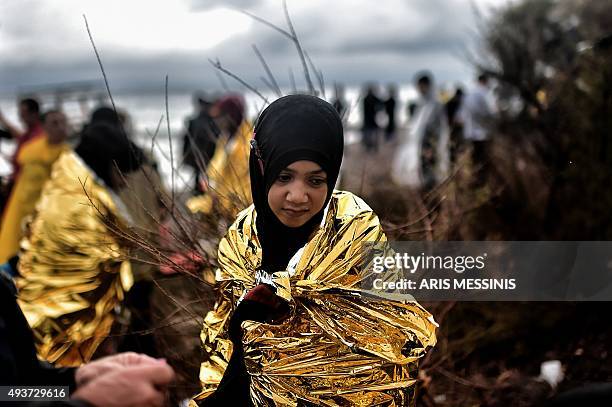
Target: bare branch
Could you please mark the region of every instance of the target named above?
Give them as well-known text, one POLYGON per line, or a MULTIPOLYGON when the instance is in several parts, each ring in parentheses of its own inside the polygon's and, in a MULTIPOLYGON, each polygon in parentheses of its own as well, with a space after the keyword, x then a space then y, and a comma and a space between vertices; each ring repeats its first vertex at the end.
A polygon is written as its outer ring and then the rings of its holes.
POLYGON ((154 133, 151 136, 151 148, 150 153, 152 156, 154 148, 156 139, 156 138, 160 130, 164 117, 164 116, 162 113, 159 120, 154 133))
POLYGON ((263 56, 260 52, 255 44, 253 44, 252 47, 255 53, 259 59, 262 64, 265 71, 268 76, 270 82, 273 86, 270 87, 274 90, 279 97, 283 96, 280 88, 274 76, 266 62, 263 56))
POLYGON ((260 79, 264 84, 265 85, 269 88, 271 92, 275 93, 279 98, 280 96, 281 98, 282 94, 279 94, 273 84, 270 83, 265 77, 261 76, 260 79))
POLYGON ((265 25, 266 25, 292 40, 295 38, 290 33, 286 31, 274 24, 262 18, 243 10, 239 10, 243 13, 260 22, 265 25))
POLYGON ((217 69, 214 69, 214 72, 218 79, 221 84, 222 88, 227 92, 230 92, 230 89, 227 83, 223 77, 217 69))
POLYGON ((171 168, 171 212, 175 211, 174 210, 175 194, 174 175, 175 169, 173 153, 173 148, 171 131, 170 124, 169 110, 168 101, 168 74, 165 77, 165 101, 166 117, 168 137, 171 168))
MULTIPOLYGON (((108 95, 112 106, 116 115, 117 112, 113 96, 112 95, 106 73, 102 63, 101 58, 98 51, 88 24, 88 21, 84 13, 83 16, 85 23, 87 32, 92 46, 98 63, 100 68, 108 95)), ((122 130, 123 135, 126 136, 125 131, 123 131, 123 126, 120 122, 120 126, 122 130)))
POLYGON ((307 52, 305 50, 305 55, 308 62, 317 79, 323 98, 326 98, 325 87, 324 79, 322 71, 317 69, 315 65, 307 52))
POLYGON ((230 71, 224 68, 218 60, 216 61, 209 59, 210 64, 220 71, 231 77, 240 83, 248 89, 260 97, 267 105, 268 99, 259 92, 256 88, 249 84, 238 76, 230 71))
POLYGON ((315 90, 311 80, 309 71, 307 63, 305 58, 304 53, 291 20, 288 9, 287 5, 286 0, 283 0, 283 6, 287 23, 291 33, 292 38, 298 52, 302 64, 307 85, 308 85, 309 93, 315 95, 315 90))
POLYGON ((292 68, 290 66, 289 68, 289 77, 291 85, 292 91, 293 94, 297 93, 296 83, 295 80, 292 68))
MULTIPOLYGON (((286 21, 290 31, 289 32, 262 18, 248 12, 241 10, 241 12, 277 31, 292 41, 296 47, 303 69, 306 83, 308 87, 309 93, 315 95, 316 92, 311 79, 309 69, 304 50, 301 45, 289 14, 288 8, 285 0, 283 0, 283 7, 286 21)), ((293 93, 297 92, 292 72, 290 75, 293 85, 293 93)), ((313 68, 321 84, 322 82, 322 74, 317 74, 313 64, 313 68)), ((324 95, 324 90, 322 92, 324 95)))

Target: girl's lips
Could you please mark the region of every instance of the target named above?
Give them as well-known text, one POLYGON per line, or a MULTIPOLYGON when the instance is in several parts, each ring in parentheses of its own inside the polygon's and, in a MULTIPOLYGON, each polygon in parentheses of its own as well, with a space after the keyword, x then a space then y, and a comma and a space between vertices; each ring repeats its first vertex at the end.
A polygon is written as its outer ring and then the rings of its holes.
POLYGON ((282 211, 290 217, 296 217, 294 218, 300 217, 307 213, 308 211, 307 209, 299 210, 290 209, 286 208, 283 208, 282 211))

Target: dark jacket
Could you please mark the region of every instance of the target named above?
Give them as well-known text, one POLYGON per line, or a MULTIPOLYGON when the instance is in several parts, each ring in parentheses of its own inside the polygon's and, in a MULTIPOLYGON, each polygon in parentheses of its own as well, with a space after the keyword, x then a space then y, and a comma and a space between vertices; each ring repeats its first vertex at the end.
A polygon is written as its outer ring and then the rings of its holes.
POLYGON ((211 117, 206 112, 201 112, 199 115, 189 121, 187 127, 187 132, 183 138, 183 158, 184 164, 195 169, 204 170, 202 167, 207 165, 211 159, 215 151, 216 144, 220 131, 211 117))
POLYGON ((376 120, 376 115, 379 110, 383 107, 381 100, 372 93, 368 93, 363 100, 363 129, 380 128, 376 120))
MULTIPOLYGON (((48 363, 38 361, 32 333, 24 316, 16 301, 16 290, 12 281, 0 271, 0 385, 7 386, 13 385, 24 386, 69 386, 71 394, 75 389, 75 368, 55 368, 48 363)), ((68 401, 40 401, 28 403, 10 403, 15 406, 48 407, 54 406, 59 407, 84 407, 90 404, 78 400, 70 400, 68 401)))

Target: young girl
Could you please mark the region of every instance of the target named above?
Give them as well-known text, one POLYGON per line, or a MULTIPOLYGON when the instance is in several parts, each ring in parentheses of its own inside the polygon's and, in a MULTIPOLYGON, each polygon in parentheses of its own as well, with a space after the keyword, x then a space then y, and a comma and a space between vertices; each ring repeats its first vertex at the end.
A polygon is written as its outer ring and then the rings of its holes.
POLYGON ((292 95, 276 100, 261 115, 256 126, 249 162, 253 205, 241 212, 220 244, 216 277, 217 300, 214 311, 208 313, 201 336, 207 356, 199 374, 204 391, 194 399, 201 406, 224 405, 409 405, 413 404, 418 359, 435 343, 435 323, 430 314, 415 302, 400 303, 362 294, 360 269, 366 262, 366 254, 360 243, 386 241, 377 217, 361 199, 348 192, 334 191, 343 153, 343 130, 340 118, 332 106, 314 96, 292 95))

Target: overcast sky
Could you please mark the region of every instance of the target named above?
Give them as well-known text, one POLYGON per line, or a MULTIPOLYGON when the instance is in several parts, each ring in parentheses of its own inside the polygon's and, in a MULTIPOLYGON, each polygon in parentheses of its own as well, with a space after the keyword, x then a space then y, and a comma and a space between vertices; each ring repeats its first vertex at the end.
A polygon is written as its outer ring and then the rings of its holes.
MULTIPOLYGON (((163 88, 164 78, 168 74, 171 90, 219 88, 219 82, 207 59, 216 57, 228 68, 259 87, 264 87, 259 78, 264 73, 250 45, 257 45, 282 85, 287 85, 290 67, 303 85, 301 65, 293 44, 275 31, 236 10, 243 9, 286 28, 281 0, 179 0, 169 1, 147 0, 1 0, 0 5, 0 94, 9 95, 24 86, 97 79, 102 77, 88 37, 83 18, 85 13, 114 91, 163 88)), ((292 0, 287 3, 295 26, 303 45, 324 75, 327 83, 338 81, 351 85, 371 80, 381 82, 409 82, 417 70, 430 69, 440 82, 468 81, 472 75, 471 67, 460 57, 462 47, 473 42, 474 18, 472 3, 483 8, 508 2, 505 0, 292 0)))

